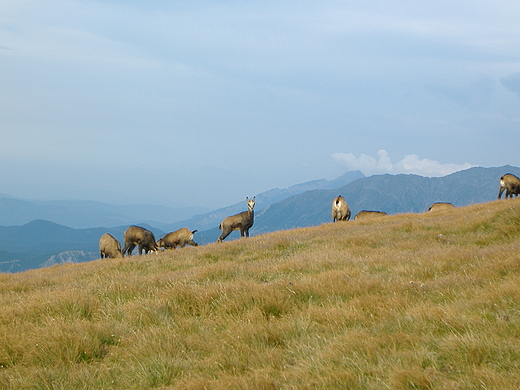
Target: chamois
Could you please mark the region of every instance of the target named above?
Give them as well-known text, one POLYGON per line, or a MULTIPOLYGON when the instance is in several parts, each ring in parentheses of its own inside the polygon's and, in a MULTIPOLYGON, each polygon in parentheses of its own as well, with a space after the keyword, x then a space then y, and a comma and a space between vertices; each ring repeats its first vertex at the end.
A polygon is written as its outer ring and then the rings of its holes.
POLYGON ((432 212, 446 210, 454 208, 454 206, 452 203, 444 202, 436 202, 429 207, 428 212, 432 212))
POLYGON ((138 246, 140 256, 144 248, 145 254, 149 252, 149 251, 154 252, 158 251, 155 238, 152 232, 144 228, 137 226, 131 226, 124 232, 124 242, 123 255, 128 254, 129 257, 137 244, 138 246))
POLYGON ((517 176, 508 173, 500 178, 500 186, 499 190, 498 199, 501 199, 502 193, 506 190, 505 199, 520 195, 520 180, 517 176))
POLYGON ((182 249, 185 245, 198 246, 198 244, 193 241, 193 235, 199 230, 191 230, 185 227, 184 227, 173 232, 167 234, 162 238, 158 240, 156 244, 159 248, 170 249, 174 249, 179 245, 182 249))
POLYGON ((332 206, 332 218, 333 222, 340 221, 348 221, 351 215, 351 211, 348 205, 343 196, 340 195, 333 199, 332 206))
POLYGON ((106 233, 101 236, 99 243, 100 258, 119 258, 123 257, 119 241, 115 237, 108 233, 106 233))
POLYGON ((354 220, 358 220, 363 219, 378 217, 386 216, 388 214, 387 213, 382 211, 362 210, 355 215, 354 220))
POLYGON ((248 210, 231 216, 226 217, 219 225, 219 229, 222 230, 222 233, 216 242, 222 242, 232 231, 236 230, 240 230, 241 237, 249 237, 249 229, 253 226, 254 220, 254 208, 256 196, 250 201, 246 196, 246 201, 248 206, 248 210))

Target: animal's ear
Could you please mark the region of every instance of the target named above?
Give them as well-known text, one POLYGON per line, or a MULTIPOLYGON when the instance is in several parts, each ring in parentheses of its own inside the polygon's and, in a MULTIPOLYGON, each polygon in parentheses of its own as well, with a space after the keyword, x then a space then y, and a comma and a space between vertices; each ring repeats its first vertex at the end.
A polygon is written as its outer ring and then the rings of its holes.
POLYGON ((249 202, 249 200, 247 196, 246 198, 246 202, 249 202))

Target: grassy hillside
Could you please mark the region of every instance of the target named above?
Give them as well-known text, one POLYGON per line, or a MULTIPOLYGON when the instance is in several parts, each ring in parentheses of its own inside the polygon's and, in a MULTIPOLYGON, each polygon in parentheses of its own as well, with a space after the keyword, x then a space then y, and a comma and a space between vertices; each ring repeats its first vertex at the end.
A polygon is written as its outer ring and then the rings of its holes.
MULTIPOLYGON (((265 209, 260 209, 255 217, 255 223, 251 231, 253 234, 297 227, 313 226, 331 221, 331 202, 339 194, 343 195, 350 207, 353 216, 362 210, 375 210, 384 211, 389 214, 406 213, 412 212, 416 213, 426 211, 434 202, 449 202, 457 206, 464 206, 477 203, 487 202, 497 199, 500 177, 508 172, 520 176, 520 168, 508 166, 490 168, 476 167, 461 171, 442 177, 435 177, 431 178, 415 175, 405 174, 389 175, 391 174, 376 175, 359 179, 337 189, 309 191, 305 193, 288 198, 265 209)), ((257 208, 261 208, 261 202, 257 204, 257 208)))
POLYGON ((272 233, 241 240, 181 249, 169 253, 46 268, 19 274, 0 274, 0 389, 426 389, 520 389, 520 199, 474 205, 447 212, 396 215, 370 221, 353 221, 272 233))

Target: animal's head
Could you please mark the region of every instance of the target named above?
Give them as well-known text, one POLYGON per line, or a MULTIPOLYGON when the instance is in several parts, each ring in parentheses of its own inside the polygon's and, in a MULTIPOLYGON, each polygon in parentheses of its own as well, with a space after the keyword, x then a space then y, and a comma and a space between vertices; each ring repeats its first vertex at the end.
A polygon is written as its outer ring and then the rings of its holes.
POLYGON ((246 197, 246 201, 248 205, 248 211, 253 211, 254 209, 255 202, 256 196, 254 197, 250 201, 248 197, 246 197))

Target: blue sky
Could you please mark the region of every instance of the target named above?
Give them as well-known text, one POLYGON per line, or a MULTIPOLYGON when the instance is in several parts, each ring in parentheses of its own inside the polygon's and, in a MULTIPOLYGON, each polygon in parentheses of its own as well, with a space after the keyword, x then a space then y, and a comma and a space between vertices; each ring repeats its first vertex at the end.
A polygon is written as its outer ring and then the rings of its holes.
POLYGON ((316 1, 74 1, 3 0, 0 4, 0 193, 32 199, 87 199, 113 203, 151 203, 175 206, 201 205, 211 209, 233 204, 266 190, 321 178, 331 179, 356 168, 368 175, 380 173, 413 173, 436 177, 473 166, 520 165, 520 2, 516 1, 316 1))

